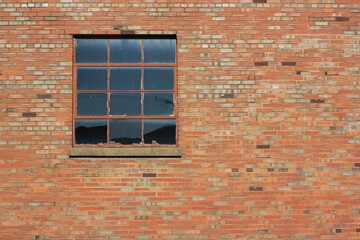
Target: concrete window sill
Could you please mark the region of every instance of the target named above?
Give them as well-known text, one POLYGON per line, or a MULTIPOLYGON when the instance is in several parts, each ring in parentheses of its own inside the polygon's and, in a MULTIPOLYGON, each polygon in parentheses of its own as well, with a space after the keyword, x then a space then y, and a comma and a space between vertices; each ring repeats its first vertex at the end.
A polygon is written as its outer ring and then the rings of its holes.
POLYGON ((70 157, 181 157, 181 149, 176 147, 170 148, 70 148, 70 157))

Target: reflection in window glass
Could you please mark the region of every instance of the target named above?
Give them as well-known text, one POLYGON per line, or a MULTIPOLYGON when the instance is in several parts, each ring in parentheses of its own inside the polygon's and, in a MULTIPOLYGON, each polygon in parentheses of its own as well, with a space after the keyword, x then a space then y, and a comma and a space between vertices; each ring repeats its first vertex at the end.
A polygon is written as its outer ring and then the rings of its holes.
POLYGON ((78 144, 93 144, 106 143, 107 141, 107 124, 106 120, 99 120, 87 119, 85 120, 76 120, 75 123, 75 143, 78 144))
POLYGON ((170 116, 174 115, 174 110, 173 93, 145 93, 144 96, 144 115, 151 116, 159 116, 161 115, 170 116))
POLYGON ((110 115, 117 115, 128 116, 141 115, 141 93, 111 93, 110 96, 110 115))
POLYGON ((107 86, 107 68, 101 67, 79 67, 77 70, 77 89, 80 90, 106 90, 107 86))
POLYGON ((145 39, 144 42, 144 59, 145 63, 175 63, 175 54, 176 40, 174 39, 145 39))
POLYGON ((76 39, 76 62, 79 63, 106 63, 107 61, 107 40, 103 39, 76 39))
POLYGON ((110 69, 110 89, 113 90, 140 90, 141 88, 141 68, 133 67, 116 67, 110 69))
POLYGON ((112 39, 114 40, 110 40, 110 62, 115 63, 140 63, 141 61, 141 40, 137 39, 112 39))
POLYGON ((77 96, 77 114, 80 116, 103 116, 107 114, 107 94, 105 93, 78 93, 77 96))
POLYGON ((162 120, 144 120, 144 140, 145 144, 175 144, 176 142, 176 121, 174 120, 170 120, 164 119, 162 120))
POLYGON ((110 141, 127 145, 130 144, 134 144, 141 143, 142 139, 142 137, 141 120, 136 120, 132 119, 130 120, 110 120, 110 141))
POLYGON ((173 90, 174 88, 174 68, 168 67, 146 67, 144 71, 144 89, 147 90, 173 90))

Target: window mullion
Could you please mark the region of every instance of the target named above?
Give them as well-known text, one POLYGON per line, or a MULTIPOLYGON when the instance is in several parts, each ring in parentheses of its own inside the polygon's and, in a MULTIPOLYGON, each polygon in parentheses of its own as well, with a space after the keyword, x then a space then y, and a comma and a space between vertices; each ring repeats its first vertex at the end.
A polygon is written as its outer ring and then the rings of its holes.
POLYGON ((107 48, 108 57, 107 62, 107 143, 110 143, 110 122, 109 118, 110 114, 110 79, 110 39, 108 39, 107 48))

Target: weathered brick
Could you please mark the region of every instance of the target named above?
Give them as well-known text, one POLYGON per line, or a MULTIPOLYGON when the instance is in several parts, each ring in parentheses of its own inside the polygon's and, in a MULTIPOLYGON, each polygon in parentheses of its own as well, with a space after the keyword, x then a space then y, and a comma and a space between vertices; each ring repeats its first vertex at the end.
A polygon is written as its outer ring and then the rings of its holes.
MULTIPOLYGON (((129 1, 85 1, 71 0, 43 1, 8 0, 0 2, 0 201, 1 239, 107 239, 111 240, 132 239, 357 239, 360 230, 355 220, 359 218, 358 176, 360 172, 359 102, 359 1, 316 0, 312 1, 248 0, 238 1, 129 1), (74 148, 75 123, 73 117, 77 103, 75 95, 77 71, 75 37, 116 38, 125 34, 127 38, 150 35, 161 39, 163 34, 176 36, 176 64, 160 63, 162 68, 174 68, 175 81, 174 115, 177 119, 177 147, 156 145, 156 150, 177 151, 179 156, 95 156, 68 157, 74 148)), ((153 145, 126 145, 105 147, 100 146, 76 145, 76 151, 115 152, 156 152, 153 145)), ((110 134, 131 132, 131 128, 115 129, 111 120, 107 128, 110 134)), ((106 77, 106 86, 116 81, 129 81, 127 78, 116 78, 110 70, 106 77)), ((165 109, 160 97, 152 105, 165 109)), ((139 79, 147 79, 147 74, 142 70, 139 79)), ((114 67, 121 68, 127 64, 115 62, 114 67)), ((106 67, 99 62, 90 67, 106 67)), ((152 120, 159 116, 144 116, 152 120)), ((109 98, 114 94, 103 92, 109 98)), ((155 93, 159 96, 170 93, 155 93)))

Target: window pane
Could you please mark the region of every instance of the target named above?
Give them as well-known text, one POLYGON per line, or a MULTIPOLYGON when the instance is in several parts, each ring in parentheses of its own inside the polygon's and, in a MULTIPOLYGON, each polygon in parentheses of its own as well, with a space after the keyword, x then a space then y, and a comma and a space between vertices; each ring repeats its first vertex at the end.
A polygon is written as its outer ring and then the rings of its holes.
POLYGON ((119 115, 128 116, 141 115, 141 93, 111 93, 110 96, 110 115, 119 115))
POLYGON ((107 88, 107 70, 106 68, 98 67, 79 67, 77 70, 77 89, 80 90, 106 90, 107 88))
POLYGON ((173 90, 174 88, 174 70, 173 68, 165 67, 155 67, 151 68, 145 68, 144 73, 144 89, 147 90, 173 90))
POLYGON ((135 119, 131 119, 133 120, 110 120, 110 141, 123 144, 132 144, 141 143, 142 139, 141 133, 142 134, 141 120, 135 119))
POLYGON ((110 89, 113 90, 140 90, 141 88, 141 68, 138 68, 118 67, 116 68, 111 68, 110 71, 110 89))
POLYGON ((157 116, 163 115, 170 116, 174 115, 174 110, 173 93, 145 93, 144 96, 144 115, 157 116))
POLYGON ((175 63, 175 54, 176 40, 174 39, 146 39, 148 40, 144 40, 144 61, 147 63, 175 63))
POLYGON ((77 114, 80 116, 98 116, 107 115, 107 94, 105 93, 78 93, 77 96, 77 114))
POLYGON ((106 63, 107 61, 107 40, 103 39, 76 39, 76 62, 79 63, 106 63))
POLYGON ((145 144, 176 144, 176 121, 174 120, 167 120, 163 119, 165 120, 144 120, 144 140, 145 144))
POLYGON ((129 39, 113 39, 115 40, 110 40, 110 62, 117 63, 140 63, 141 61, 141 40, 129 39))
POLYGON ((106 143, 107 141, 107 124, 106 120, 76 120, 75 123, 75 143, 78 144, 91 144, 106 143))

